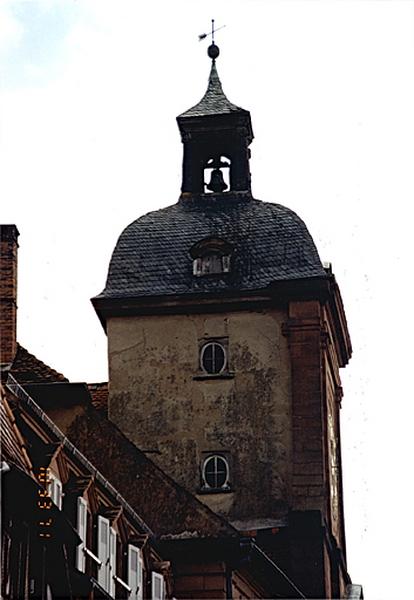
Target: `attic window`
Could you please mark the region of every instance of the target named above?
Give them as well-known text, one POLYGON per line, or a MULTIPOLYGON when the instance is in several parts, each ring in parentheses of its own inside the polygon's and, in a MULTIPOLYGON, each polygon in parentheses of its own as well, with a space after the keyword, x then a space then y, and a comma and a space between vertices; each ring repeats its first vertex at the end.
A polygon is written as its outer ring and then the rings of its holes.
POLYGON ((209 275, 216 275, 230 272, 232 247, 227 241, 216 238, 209 238, 194 245, 190 251, 190 254, 193 259, 193 275, 197 277, 209 275))

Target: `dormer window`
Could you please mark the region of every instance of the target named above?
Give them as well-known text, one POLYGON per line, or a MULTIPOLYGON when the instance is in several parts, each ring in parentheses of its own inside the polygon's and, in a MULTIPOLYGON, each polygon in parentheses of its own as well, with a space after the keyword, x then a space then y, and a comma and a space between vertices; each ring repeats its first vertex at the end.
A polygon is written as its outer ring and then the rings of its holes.
POLYGON ((224 240, 210 238, 197 243, 189 252, 193 259, 193 275, 197 277, 203 276, 224 274, 230 272, 231 262, 232 246, 224 240))

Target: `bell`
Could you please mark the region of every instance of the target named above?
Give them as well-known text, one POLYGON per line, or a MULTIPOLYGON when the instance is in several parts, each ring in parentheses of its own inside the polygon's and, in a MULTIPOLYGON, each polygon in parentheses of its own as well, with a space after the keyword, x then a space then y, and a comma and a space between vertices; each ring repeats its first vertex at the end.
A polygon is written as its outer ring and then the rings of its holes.
POLYGON ((222 192, 227 189, 227 185, 224 180, 222 171, 218 168, 215 168, 211 173, 211 178, 210 183, 206 187, 213 192, 222 192))

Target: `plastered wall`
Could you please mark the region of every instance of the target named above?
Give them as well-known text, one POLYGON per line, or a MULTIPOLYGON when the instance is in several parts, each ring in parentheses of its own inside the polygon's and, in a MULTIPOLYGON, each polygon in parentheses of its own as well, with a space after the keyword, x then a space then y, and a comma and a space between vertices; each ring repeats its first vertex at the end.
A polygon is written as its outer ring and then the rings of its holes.
POLYGON ((149 456, 177 481, 194 493, 200 492, 200 466, 205 452, 223 452, 229 458, 231 492, 209 494, 199 493, 199 498, 213 509, 233 519, 278 516, 285 511, 289 496, 291 453, 291 414, 289 353, 286 339, 280 330, 286 317, 280 310, 267 310, 208 315, 141 316, 109 319, 107 324, 110 377, 109 416, 138 447, 150 452, 149 456), (199 355, 200 340, 217 337, 228 339, 229 377, 200 380, 199 355))

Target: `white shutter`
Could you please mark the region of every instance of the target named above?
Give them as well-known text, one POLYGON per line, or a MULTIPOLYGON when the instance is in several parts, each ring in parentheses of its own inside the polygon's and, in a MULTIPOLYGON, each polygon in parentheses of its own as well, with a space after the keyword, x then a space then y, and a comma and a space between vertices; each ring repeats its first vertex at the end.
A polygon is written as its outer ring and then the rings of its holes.
POLYGON ((117 535, 115 530, 111 526, 110 531, 110 551, 109 570, 108 574, 109 578, 109 583, 108 588, 109 594, 113 597, 115 597, 115 583, 116 583, 114 578, 116 574, 116 543, 117 535))
POLYGON ((62 507, 62 484, 60 480, 56 478, 55 478, 54 482, 55 492, 55 496, 54 501, 56 505, 61 511, 62 507))
POLYGON ((143 600, 143 562, 138 548, 132 545, 128 545, 128 584, 132 591, 129 597, 129 600, 143 600))
POLYGON ((163 576, 157 573, 153 572, 152 575, 152 600, 164 600, 164 580, 163 576))
POLYGON ((109 576, 108 578, 109 570, 109 543, 110 529, 109 520, 101 516, 98 516, 98 542, 97 546, 98 550, 98 558, 101 560, 102 564, 98 569, 98 583, 105 591, 109 591, 109 576))
POLYGON ((56 506, 60 509, 62 508, 62 484, 56 476, 52 474, 50 477, 50 481, 48 489, 49 495, 52 500, 56 506))
POLYGON ((137 600, 143 600, 144 596, 144 576, 143 559, 142 559, 140 554, 139 553, 138 560, 138 591, 137 600))
POLYGON ((80 537, 82 541, 78 546, 76 550, 76 568, 80 571, 85 572, 85 556, 84 549, 86 545, 87 535, 87 504, 86 500, 82 497, 77 497, 77 530, 80 537))

